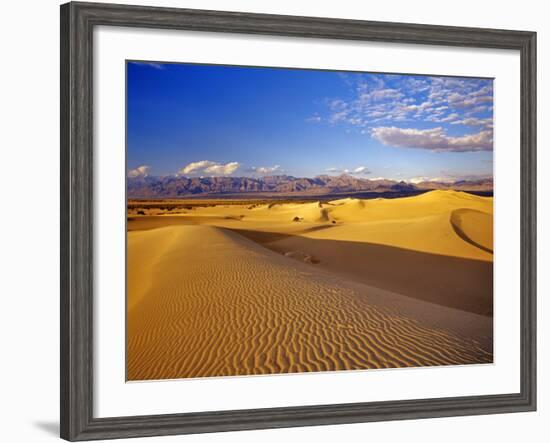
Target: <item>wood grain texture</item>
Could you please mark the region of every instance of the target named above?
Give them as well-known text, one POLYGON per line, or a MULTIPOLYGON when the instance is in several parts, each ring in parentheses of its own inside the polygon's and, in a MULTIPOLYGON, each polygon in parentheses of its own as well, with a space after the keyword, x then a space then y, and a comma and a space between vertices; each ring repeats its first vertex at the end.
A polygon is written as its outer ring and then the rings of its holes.
POLYGON ((70 441, 302 426, 528 411, 536 409, 536 34, 531 32, 422 25, 304 17, 82 3, 69 3, 61 6, 61 246, 61 437, 70 441), (93 418, 93 242, 92 55, 93 27, 99 25, 224 32, 401 43, 508 49, 519 50, 521 58, 521 382, 521 393, 513 394, 297 407, 147 416, 93 418))

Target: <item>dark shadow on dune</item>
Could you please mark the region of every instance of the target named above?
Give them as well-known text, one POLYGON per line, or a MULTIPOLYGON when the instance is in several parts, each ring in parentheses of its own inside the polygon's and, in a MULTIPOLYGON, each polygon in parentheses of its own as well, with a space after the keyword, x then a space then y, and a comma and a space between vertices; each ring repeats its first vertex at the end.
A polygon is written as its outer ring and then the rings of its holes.
POLYGON ((316 226, 308 228, 306 228, 301 231, 299 231, 299 234, 303 234, 308 233, 319 231, 333 228, 335 226, 331 225, 319 225, 321 226, 316 226))
POLYGON ((482 250, 491 254, 493 254, 493 250, 482 245, 474 241, 474 240, 467 236, 465 232, 458 226, 454 223, 451 223, 451 225, 456 234, 463 240, 472 245, 482 250))
POLYGON ((467 259, 421 252, 370 243, 313 239, 293 235, 237 229, 231 230, 273 251, 284 254, 294 250, 310 255, 319 261, 315 266, 362 283, 418 299, 487 316, 493 316, 493 262, 467 259))
MULTIPOLYGON (((452 212, 450 220, 450 224, 455 232, 461 239, 474 246, 488 253, 493 254, 493 250, 477 242, 467 235, 467 233, 461 228, 460 224, 457 220, 457 215, 464 211, 464 209, 460 209, 452 212)), ((466 211, 475 212, 483 214, 481 211, 475 211, 470 209, 466 209, 466 211)))

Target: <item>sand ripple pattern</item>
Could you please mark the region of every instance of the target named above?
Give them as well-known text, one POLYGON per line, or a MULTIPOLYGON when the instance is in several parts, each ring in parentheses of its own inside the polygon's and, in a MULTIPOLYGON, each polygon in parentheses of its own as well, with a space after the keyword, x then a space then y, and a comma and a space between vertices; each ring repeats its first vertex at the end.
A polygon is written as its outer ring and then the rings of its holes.
MULTIPOLYGON (((304 372, 482 363, 493 362, 492 349, 481 339, 462 336, 454 331, 435 327, 419 320, 388 298, 386 303, 380 303, 381 294, 369 286, 349 284, 315 268, 267 250, 235 233, 217 228, 201 226, 172 226, 133 234, 128 240, 128 255, 132 255, 134 242, 139 236, 140 252, 145 240, 153 246, 169 236, 171 246, 163 248, 163 255, 155 259, 148 278, 152 285, 128 311, 127 338, 127 375, 129 380, 141 380, 304 372)), ((137 282, 142 276, 128 269, 128 279, 137 282)), ((427 303, 429 309, 448 309, 427 303)), ((463 312, 465 316, 475 315, 463 312)))

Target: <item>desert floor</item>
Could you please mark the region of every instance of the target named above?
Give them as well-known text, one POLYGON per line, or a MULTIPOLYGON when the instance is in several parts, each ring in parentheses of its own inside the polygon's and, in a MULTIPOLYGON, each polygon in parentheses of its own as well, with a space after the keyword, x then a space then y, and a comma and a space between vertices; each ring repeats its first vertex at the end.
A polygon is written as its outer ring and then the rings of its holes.
POLYGON ((127 380, 140 380, 422 366, 485 363, 493 361, 493 198, 452 191, 434 191, 414 197, 370 200, 346 199, 327 202, 167 201, 128 202, 127 380))

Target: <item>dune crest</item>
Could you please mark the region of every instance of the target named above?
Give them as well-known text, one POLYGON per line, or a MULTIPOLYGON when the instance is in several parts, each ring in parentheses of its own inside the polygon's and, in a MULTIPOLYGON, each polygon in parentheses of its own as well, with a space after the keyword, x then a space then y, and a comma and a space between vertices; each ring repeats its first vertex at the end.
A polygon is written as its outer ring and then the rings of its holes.
POLYGON ((493 254, 493 230, 492 215, 483 212, 470 209, 457 209, 452 212, 451 217, 451 223, 456 233, 465 241, 489 253, 493 254))

